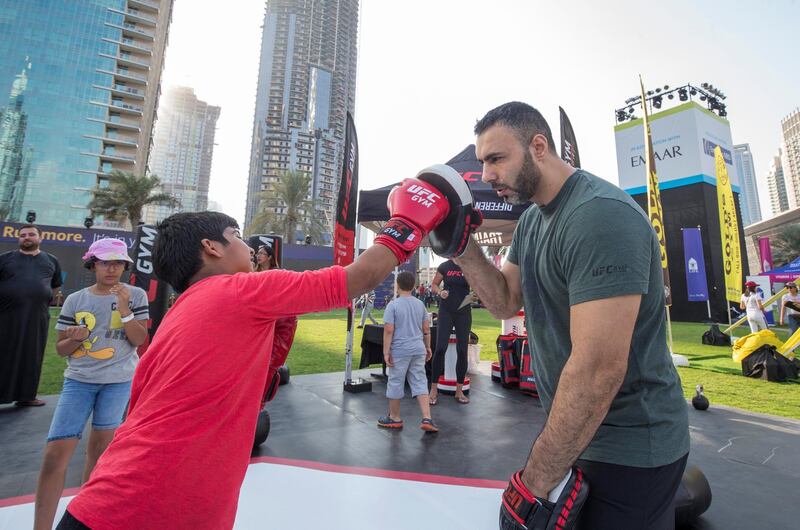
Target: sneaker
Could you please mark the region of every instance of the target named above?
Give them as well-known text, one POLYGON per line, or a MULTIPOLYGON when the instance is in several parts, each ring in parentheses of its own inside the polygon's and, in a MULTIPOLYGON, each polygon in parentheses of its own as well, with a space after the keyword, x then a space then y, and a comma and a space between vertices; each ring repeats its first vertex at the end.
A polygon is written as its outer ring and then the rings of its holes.
POLYGON ((393 420, 389 415, 379 418, 377 423, 379 427, 387 428, 400 429, 403 427, 403 420, 393 420))
POLYGON ((420 425, 421 429, 428 432, 438 432, 438 428, 435 424, 431 418, 423 418, 423 419, 420 425))

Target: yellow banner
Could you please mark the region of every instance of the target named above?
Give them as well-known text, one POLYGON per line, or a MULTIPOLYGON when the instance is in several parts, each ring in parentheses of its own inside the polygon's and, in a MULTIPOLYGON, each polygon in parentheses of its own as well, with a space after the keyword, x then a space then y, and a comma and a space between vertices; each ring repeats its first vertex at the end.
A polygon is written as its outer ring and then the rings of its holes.
POLYGON ((663 213, 653 150, 649 118, 647 110, 645 90, 640 76, 641 97, 643 113, 643 124, 645 136, 645 156, 647 179, 648 211, 648 216, 659 240, 661 262, 664 284, 666 305, 671 307, 671 288, 670 284, 665 236, 665 227, 663 221, 663 213))
POLYGON ((742 270, 741 253, 739 241, 738 221, 730 182, 728 176, 727 169, 720 146, 714 148, 716 168, 717 192, 724 272, 726 295, 727 300, 733 302, 740 302, 742 291, 742 270))

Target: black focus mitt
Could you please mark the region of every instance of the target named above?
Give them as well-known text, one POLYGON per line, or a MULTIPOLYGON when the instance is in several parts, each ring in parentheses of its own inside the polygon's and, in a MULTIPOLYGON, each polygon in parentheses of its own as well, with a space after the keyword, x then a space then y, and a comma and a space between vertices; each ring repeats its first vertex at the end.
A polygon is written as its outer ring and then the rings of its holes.
POLYGON ((481 212, 473 208, 473 197, 468 185, 461 175, 454 169, 446 165, 438 164, 429 167, 421 171, 416 178, 434 186, 444 195, 450 207, 447 217, 432 230, 428 235, 432 250, 438 255, 447 258, 458 257, 465 251, 471 234, 480 226, 483 220, 481 212))
POLYGON ((574 528, 580 511, 588 495, 589 487, 581 470, 574 466, 565 478, 550 494, 550 500, 534 496, 523 483, 521 479, 521 471, 514 474, 502 496, 502 503, 500 508, 499 525, 500 530, 568 530, 574 528))

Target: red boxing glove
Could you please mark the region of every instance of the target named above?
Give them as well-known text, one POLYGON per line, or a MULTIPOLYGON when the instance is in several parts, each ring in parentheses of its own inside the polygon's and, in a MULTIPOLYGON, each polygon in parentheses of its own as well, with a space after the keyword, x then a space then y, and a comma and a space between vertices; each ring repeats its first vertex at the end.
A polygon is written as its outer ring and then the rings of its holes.
POLYGON ((415 178, 408 178, 390 192, 387 202, 388 209, 391 217, 374 241, 389 248, 396 256, 400 264, 408 260, 427 234, 447 217, 450 206, 443 194, 434 186, 415 178))
POLYGON ((262 409, 266 402, 271 401, 275 397, 280 378, 277 370, 284 365, 292 345, 296 331, 298 320, 296 316, 281 318, 276 320, 273 341, 273 350, 271 354, 271 358, 266 380, 266 384, 262 400, 262 409))

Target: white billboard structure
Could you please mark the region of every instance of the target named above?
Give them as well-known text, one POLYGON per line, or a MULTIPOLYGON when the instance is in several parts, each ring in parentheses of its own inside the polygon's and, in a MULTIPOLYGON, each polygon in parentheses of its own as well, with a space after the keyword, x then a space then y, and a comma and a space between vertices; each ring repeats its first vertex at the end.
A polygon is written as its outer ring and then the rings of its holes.
MULTIPOLYGON (((719 144, 726 162, 734 193, 740 193, 740 181, 733 162, 733 147, 729 121, 693 102, 688 102, 650 116, 651 131, 660 191, 704 182, 716 186, 714 148, 719 144)), ((646 179, 643 120, 638 119, 615 126, 615 133, 619 186, 632 195, 646 193, 646 179)))
MULTIPOLYGON (((721 148, 735 197, 740 193, 740 178, 733 163, 733 146, 729 122, 692 100, 654 114, 650 118, 651 130, 663 215, 672 298, 671 315, 675 320, 700 321, 707 319, 709 307, 714 319, 727 322, 727 302, 724 295, 725 287, 719 220, 714 150, 717 145, 721 148), (701 227, 701 233, 710 306, 701 302, 689 301, 685 257, 682 229, 701 227)), ((647 211, 645 140, 642 120, 638 119, 616 125, 615 130, 619 185, 647 211)), ((743 233, 740 225, 740 247, 744 248, 743 233)))

